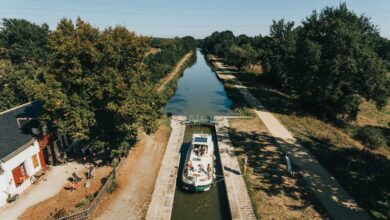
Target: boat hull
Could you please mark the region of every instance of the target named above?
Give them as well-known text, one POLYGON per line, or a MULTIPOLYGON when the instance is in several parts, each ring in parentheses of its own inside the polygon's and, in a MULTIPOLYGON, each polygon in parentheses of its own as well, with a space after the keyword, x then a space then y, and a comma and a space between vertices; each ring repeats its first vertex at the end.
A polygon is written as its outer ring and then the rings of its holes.
POLYGON ((211 184, 206 185, 202 185, 196 186, 192 184, 188 184, 183 182, 183 188, 188 191, 191 192, 204 192, 210 190, 211 186, 211 184))

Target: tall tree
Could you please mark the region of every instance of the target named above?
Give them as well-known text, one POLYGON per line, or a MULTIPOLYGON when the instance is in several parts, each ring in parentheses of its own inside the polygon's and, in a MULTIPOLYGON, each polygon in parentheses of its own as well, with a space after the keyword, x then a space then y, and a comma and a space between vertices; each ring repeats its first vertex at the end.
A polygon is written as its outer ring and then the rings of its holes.
POLYGON ((59 129, 76 139, 88 141, 94 148, 110 148, 113 154, 120 153, 132 146, 136 140, 137 128, 142 127, 147 131, 153 131, 155 121, 160 115, 161 102, 159 98, 153 91, 153 86, 149 81, 143 62, 146 53, 149 49, 147 38, 137 36, 123 27, 109 28, 101 32, 79 18, 74 26, 71 20, 62 19, 55 30, 50 36, 50 45, 53 52, 52 59, 46 72, 40 72, 36 77, 35 81, 30 82, 30 89, 34 91, 36 98, 43 102, 45 111, 42 120, 55 121, 59 129))
POLYGON ((9 58, 14 64, 18 64, 22 62, 28 61, 32 61, 36 62, 40 64, 44 64, 47 60, 49 52, 48 38, 49 32, 49 28, 47 24, 38 25, 30 22, 23 19, 2 19, 2 26, 0 30, 0 44, 1 52, 0 54, 1 58, 9 58))
POLYGON ((257 54, 253 47, 249 44, 245 44, 242 46, 234 45, 229 48, 227 56, 227 62, 241 69, 251 64, 255 63, 256 58, 257 54))
POLYGON ((0 60, 0 112, 4 111, 8 109, 24 103, 30 100, 30 94, 25 85, 24 84, 26 81, 32 78, 36 67, 29 63, 26 63, 22 65, 14 65, 8 60, 0 60))
POLYGON ((295 88, 299 95, 301 101, 308 108, 312 109, 327 118, 338 118, 344 120, 355 119, 359 110, 359 105, 361 98, 374 101, 379 109, 386 105, 388 93, 387 88, 389 84, 385 74, 386 69, 382 61, 375 52, 375 40, 379 35, 376 27, 370 23, 369 19, 363 16, 358 16, 347 8, 345 4, 341 4, 338 8, 327 7, 319 15, 315 12, 303 22, 303 26, 299 29, 295 62, 296 66, 293 77, 295 88))
POLYGON ((270 30, 270 36, 262 40, 266 42, 261 45, 265 47, 262 51, 262 62, 265 72, 270 77, 271 81, 278 85, 282 88, 286 89, 290 88, 291 74, 292 67, 294 62, 296 45, 296 37, 297 37, 293 22, 287 22, 283 19, 278 21, 273 21, 270 30))

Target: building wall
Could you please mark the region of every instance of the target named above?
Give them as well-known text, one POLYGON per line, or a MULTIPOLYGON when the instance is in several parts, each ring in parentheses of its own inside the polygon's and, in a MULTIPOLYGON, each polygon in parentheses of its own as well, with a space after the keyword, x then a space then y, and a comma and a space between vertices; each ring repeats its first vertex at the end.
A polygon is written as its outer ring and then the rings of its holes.
POLYGON ((8 196, 5 192, 12 193, 10 195, 19 194, 29 187, 31 184, 30 177, 40 170, 41 166, 38 153, 39 153, 39 146, 38 141, 34 141, 32 145, 9 160, 1 164, 2 169, 3 167, 4 173, 0 175, 0 207, 6 204, 6 200, 8 196), (24 163, 26 169, 26 173, 28 177, 21 185, 17 187, 13 177, 12 170, 18 166, 23 163, 24 163), (35 169, 33 165, 33 160, 32 158, 35 153, 38 157, 38 162, 39 164, 35 169))

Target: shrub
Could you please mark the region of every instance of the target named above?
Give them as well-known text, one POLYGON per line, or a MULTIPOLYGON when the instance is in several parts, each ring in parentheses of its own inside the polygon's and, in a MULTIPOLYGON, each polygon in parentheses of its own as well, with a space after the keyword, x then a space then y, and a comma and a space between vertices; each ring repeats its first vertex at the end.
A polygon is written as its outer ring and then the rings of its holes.
POLYGON ((357 131, 356 138, 361 141, 364 146, 370 149, 376 149, 382 146, 386 145, 386 141, 384 136, 381 131, 381 130, 378 129, 373 127, 365 127, 361 128, 357 131))
POLYGON ((107 189, 107 192, 110 193, 114 192, 118 187, 118 185, 116 181, 114 179, 113 181, 107 189))

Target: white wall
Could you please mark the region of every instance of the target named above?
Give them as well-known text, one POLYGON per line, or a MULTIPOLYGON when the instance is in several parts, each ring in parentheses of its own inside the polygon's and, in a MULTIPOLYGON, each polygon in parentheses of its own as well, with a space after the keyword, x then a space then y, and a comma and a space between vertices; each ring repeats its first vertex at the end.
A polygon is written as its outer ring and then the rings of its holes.
POLYGON ((36 168, 34 168, 32 160, 32 156, 39 153, 39 146, 38 141, 35 140, 32 145, 9 160, 4 163, 0 163, 2 167, 5 172, 0 176, 0 207, 6 204, 6 200, 8 196, 4 191, 12 194, 12 195, 16 194, 20 194, 22 192, 31 185, 30 179, 26 179, 21 186, 16 187, 14 179, 13 180, 12 170, 24 162, 27 174, 30 177, 41 169, 41 163, 40 165, 39 155, 37 155, 38 159, 39 166, 36 168))

